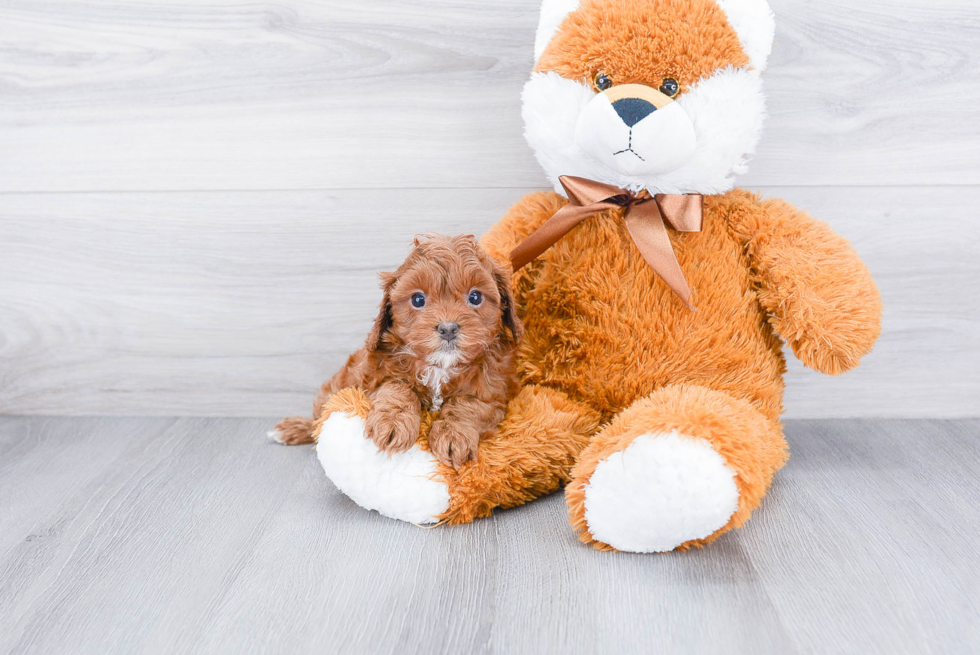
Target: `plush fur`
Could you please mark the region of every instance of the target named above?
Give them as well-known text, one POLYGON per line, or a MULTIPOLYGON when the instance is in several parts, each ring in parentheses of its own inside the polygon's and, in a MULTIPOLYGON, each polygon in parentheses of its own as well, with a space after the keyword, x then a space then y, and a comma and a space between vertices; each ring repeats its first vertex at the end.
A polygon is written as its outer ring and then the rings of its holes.
POLYGON ((278 423, 271 436, 286 444, 311 443, 315 425, 332 393, 351 386, 364 389, 373 406, 365 421, 366 436, 384 453, 400 453, 414 447, 425 410, 441 412, 429 435, 429 448, 439 461, 457 468, 475 456, 479 439, 493 431, 504 416, 507 401, 515 394, 517 383, 514 367, 514 352, 522 333, 511 290, 509 272, 486 255, 471 236, 449 237, 433 234, 418 238, 406 261, 393 273, 382 273, 383 300, 372 330, 363 348, 351 355, 346 365, 321 387, 314 404, 314 418, 290 418, 278 423), (448 340, 439 333, 453 325, 453 338, 448 340), (415 297, 422 298, 422 306, 413 305, 415 297), (471 301, 474 293, 481 297, 476 305, 471 301))
POLYGON ((450 505, 447 486, 436 478, 442 465, 420 445, 414 445, 406 451, 388 454, 379 451, 372 441, 365 439, 365 425, 371 406, 370 401, 361 389, 349 388, 334 394, 324 407, 326 420, 316 426, 315 437, 319 437, 316 449, 317 457, 327 475, 339 489, 364 508, 377 511, 383 515, 420 524, 434 524, 450 505))
MULTIPOLYGON (((834 375, 853 368, 872 346, 880 331, 880 298, 867 270, 843 239, 799 210, 779 201, 766 201, 743 190, 705 198, 704 228, 700 233, 670 233, 675 252, 693 291, 692 301, 700 310, 691 313, 647 265, 626 232, 619 208, 589 219, 514 277, 518 306, 524 311, 526 335, 518 360, 523 382, 561 391, 570 401, 598 412, 611 426, 591 437, 590 446, 579 455, 567 492, 571 521, 583 540, 605 549, 613 545, 593 538, 585 518, 585 495, 592 472, 603 458, 626 448, 640 434, 676 432, 712 443, 736 474, 740 502, 730 521, 709 536, 696 536, 673 545, 680 548, 705 544, 744 522, 761 499, 786 456, 780 428, 784 365, 777 328, 806 365, 834 375)), ((500 258, 567 202, 553 192, 528 195, 483 240, 484 248, 500 258)))
MULTIPOLYGON (((601 549, 622 548, 617 539, 623 540, 634 551, 683 549, 709 543, 729 529, 742 525, 759 504, 768 489, 773 473, 785 463, 788 453, 778 422, 764 416, 753 403, 703 385, 681 383, 667 385, 633 403, 591 440, 590 444, 581 454, 572 473, 573 479, 566 490, 570 518, 581 539, 601 549), (590 485, 593 495, 597 490, 593 476, 597 468, 614 454, 621 453, 628 463, 631 447, 639 440, 648 440, 667 435, 711 447, 728 470, 737 492, 733 500, 729 497, 721 481, 703 471, 701 481, 689 474, 685 481, 683 473, 690 468, 690 459, 683 453, 666 453, 659 460, 639 459, 648 466, 632 475, 640 476, 639 485, 654 477, 648 484, 662 484, 665 477, 669 482, 667 487, 659 489, 661 511, 670 510, 672 497, 700 494, 707 506, 697 506, 693 503, 679 503, 689 520, 711 514, 717 503, 725 508, 721 521, 705 532, 701 524, 690 526, 692 532, 670 543, 654 540, 651 547, 643 548, 634 540, 630 543, 628 530, 664 531, 659 517, 651 517, 648 503, 638 491, 626 499, 619 497, 621 512, 631 519, 617 535, 600 540, 593 534, 588 518, 590 485), (639 503, 629 502, 635 494, 639 503)), ((711 462, 700 463, 704 469, 711 462)))
MULTIPOLYGON (((723 10, 730 25, 737 32, 740 43, 753 68, 763 72, 766 68, 774 37, 775 27, 774 16, 766 0, 718 0, 717 4, 723 10)), ((539 60, 566 17, 580 7, 580 0, 543 0, 539 20, 534 49, 534 60, 539 60)))
POLYGON ((707 538, 725 525, 738 508, 739 494, 734 472, 709 442, 673 431, 644 433, 633 437, 625 448, 613 448, 588 474, 589 485, 584 494, 582 528, 595 542, 622 550, 637 552, 664 552, 675 548, 678 543, 695 538, 707 538), (657 521, 649 521, 649 515, 656 515, 657 521), (632 502, 624 503, 623 498, 631 498, 632 502))
MULTIPOLYGON (((761 78, 772 44, 772 14, 763 0, 544 0, 536 50, 537 63, 523 94, 526 137, 555 186, 559 175, 577 175, 636 191, 705 194, 701 232, 668 232, 677 260, 692 290, 692 312, 650 268, 624 226, 624 208, 614 208, 589 217, 513 277, 514 299, 526 333, 517 355, 522 387, 496 432, 481 441, 477 458, 454 470, 442 466, 433 478, 444 483, 450 501, 438 519, 456 524, 489 514, 494 508, 517 505, 565 486, 570 522, 583 541, 599 548, 651 552, 702 546, 744 523, 759 505, 788 454, 781 428, 785 341, 806 365, 834 376, 853 368, 870 351, 880 331, 881 299, 867 269, 843 238, 791 205, 733 188, 735 175, 745 172, 765 115, 761 78), (681 112, 693 127, 696 142, 690 153, 671 152, 657 161, 671 170, 658 171, 616 158, 624 133, 636 151, 658 157, 657 147, 687 148, 686 141, 666 139, 669 129, 683 129, 681 112), (656 105, 631 125, 613 104, 623 97, 656 105), (656 95, 668 76, 680 84, 677 96, 656 95), (612 89, 596 88, 598 72, 613 78, 612 89)), ((505 264, 512 250, 568 202, 558 191, 526 195, 480 241, 486 252, 505 264)))

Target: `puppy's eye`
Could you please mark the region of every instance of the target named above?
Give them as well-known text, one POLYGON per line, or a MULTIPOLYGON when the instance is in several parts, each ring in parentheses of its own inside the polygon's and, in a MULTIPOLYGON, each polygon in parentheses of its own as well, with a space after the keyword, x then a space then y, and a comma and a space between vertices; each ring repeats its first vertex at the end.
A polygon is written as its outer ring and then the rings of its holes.
POLYGON ((471 291, 468 297, 468 302, 473 306, 479 306, 483 301, 483 294, 479 291, 473 290, 475 291, 471 291))
POLYGON ((422 292, 417 292, 412 295, 411 299, 411 303, 413 307, 417 308, 421 308, 425 306, 426 300, 425 296, 422 292))
POLYGON ((679 90, 679 83, 674 79, 669 77, 664 79, 662 84, 659 89, 661 93, 672 98, 678 94, 679 90))
POLYGON ((599 91, 605 91, 613 86, 613 79, 608 75, 600 71, 596 73, 593 81, 595 88, 599 91))

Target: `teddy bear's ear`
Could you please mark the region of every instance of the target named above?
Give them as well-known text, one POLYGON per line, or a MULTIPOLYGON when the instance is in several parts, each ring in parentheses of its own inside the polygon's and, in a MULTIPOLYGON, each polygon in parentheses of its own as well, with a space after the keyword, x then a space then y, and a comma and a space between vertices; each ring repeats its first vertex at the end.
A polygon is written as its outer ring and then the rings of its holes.
POLYGON ((579 7, 580 0, 543 0, 535 39, 534 56, 535 63, 540 58, 550 41, 557 31, 564 18, 579 7))
POLYGON ((725 12, 729 22, 737 33, 745 53, 749 56, 751 66, 761 72, 766 69, 769 56, 773 45, 775 30, 774 15, 766 0, 717 0, 719 7, 725 12))

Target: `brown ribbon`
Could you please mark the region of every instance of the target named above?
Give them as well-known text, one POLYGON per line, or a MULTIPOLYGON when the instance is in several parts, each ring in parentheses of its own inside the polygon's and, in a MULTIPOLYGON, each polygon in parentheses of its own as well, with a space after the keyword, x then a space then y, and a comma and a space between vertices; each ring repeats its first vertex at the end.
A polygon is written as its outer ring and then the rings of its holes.
POLYGON ((673 250, 667 231, 667 225, 678 232, 697 232, 701 230, 703 196, 697 194, 687 195, 658 194, 652 197, 647 191, 633 193, 618 187, 579 177, 561 176, 559 179, 567 194, 569 202, 511 252, 510 258, 515 272, 535 259, 588 217, 613 207, 623 207, 625 225, 640 253, 657 274, 685 303, 691 310, 696 308, 689 302, 690 290, 673 250))

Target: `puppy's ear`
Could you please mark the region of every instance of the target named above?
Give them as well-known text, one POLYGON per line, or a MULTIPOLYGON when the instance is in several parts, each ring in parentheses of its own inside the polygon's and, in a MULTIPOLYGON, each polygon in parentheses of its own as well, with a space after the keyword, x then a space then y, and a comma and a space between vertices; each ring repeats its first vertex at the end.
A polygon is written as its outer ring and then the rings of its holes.
POLYGON ((517 314, 517 307, 511 285, 511 276, 509 270, 499 265, 496 261, 492 261, 493 274, 501 300, 502 324, 502 331, 501 338, 503 342, 517 345, 523 337, 523 326, 517 314))
POLYGON ((383 299, 380 306, 378 315, 375 321, 372 329, 367 339, 366 344, 368 351, 376 351, 383 347, 383 340, 385 335, 391 327, 393 323, 391 300, 390 296, 391 290, 396 279, 395 273, 381 273, 379 276, 382 282, 381 287, 383 291, 383 299))

